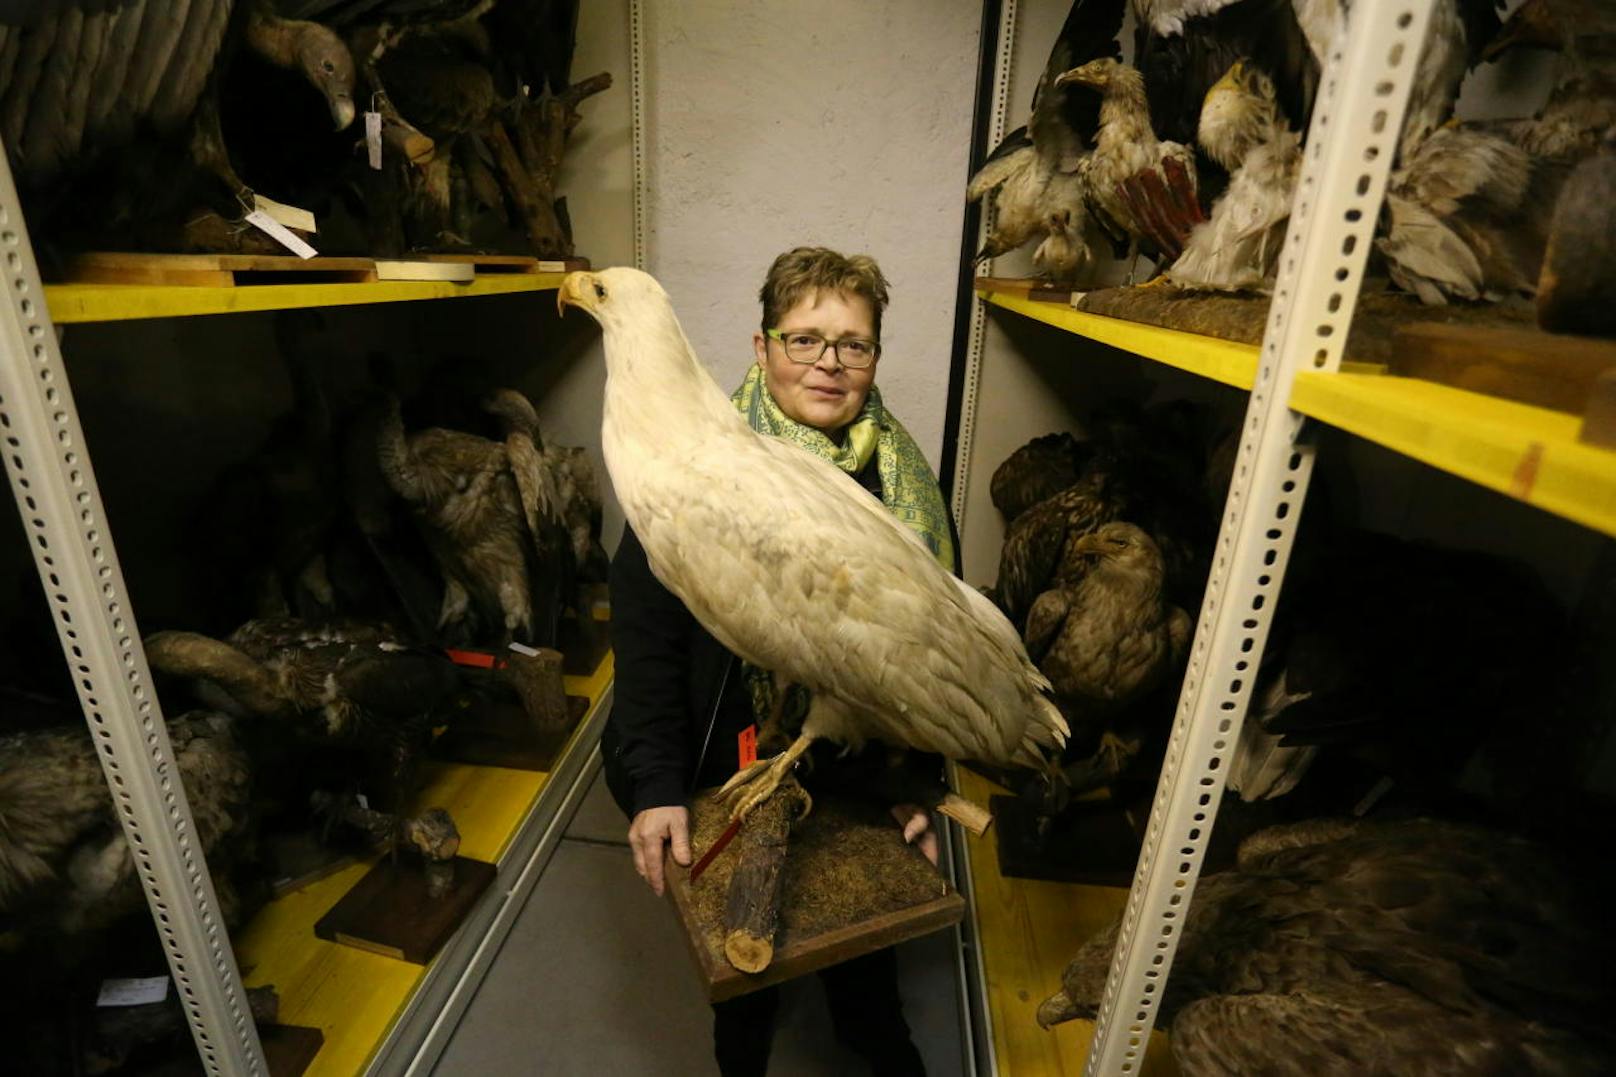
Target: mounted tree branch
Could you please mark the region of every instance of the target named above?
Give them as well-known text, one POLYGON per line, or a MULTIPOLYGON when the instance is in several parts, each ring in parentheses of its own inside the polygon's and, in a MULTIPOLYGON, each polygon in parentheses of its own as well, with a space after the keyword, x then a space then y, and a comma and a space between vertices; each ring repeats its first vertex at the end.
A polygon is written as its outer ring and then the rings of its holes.
POLYGON ((585 99, 612 86, 611 74, 605 72, 573 84, 559 94, 545 93, 520 103, 512 120, 494 120, 486 131, 486 140, 494 155, 496 168, 536 254, 542 257, 564 256, 573 253, 572 240, 559 215, 556 204, 555 185, 567 138, 581 119, 577 106, 585 99))
POLYGON ((744 972, 755 973, 765 970, 773 959, 773 940, 778 924, 781 881, 791 828, 805 815, 811 802, 807 794, 795 780, 788 778, 749 815, 735 841, 736 858, 724 913, 724 950, 732 966, 744 972))

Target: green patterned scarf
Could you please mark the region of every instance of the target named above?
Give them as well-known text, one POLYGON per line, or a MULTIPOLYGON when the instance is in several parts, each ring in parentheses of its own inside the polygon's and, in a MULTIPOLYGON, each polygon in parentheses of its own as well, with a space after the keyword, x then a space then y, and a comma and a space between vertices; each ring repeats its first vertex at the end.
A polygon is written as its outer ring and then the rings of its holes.
MULTIPOLYGON (((882 501, 894 516, 917 533, 941 565, 949 572, 955 571, 955 552, 947 510, 936 480, 918 445, 896 417, 885 408, 878 389, 872 386, 857 417, 848 428, 842 445, 835 444, 825 432, 799 423, 785 415, 766 387, 763 369, 754 363, 731 399, 753 430, 789 442, 832 463, 854 476, 875 457, 882 488, 882 501)), ((746 682, 760 728, 770 713, 773 693, 770 673, 745 665, 746 682)), ((807 710, 808 692, 794 685, 781 715, 787 731, 799 728, 807 710)))

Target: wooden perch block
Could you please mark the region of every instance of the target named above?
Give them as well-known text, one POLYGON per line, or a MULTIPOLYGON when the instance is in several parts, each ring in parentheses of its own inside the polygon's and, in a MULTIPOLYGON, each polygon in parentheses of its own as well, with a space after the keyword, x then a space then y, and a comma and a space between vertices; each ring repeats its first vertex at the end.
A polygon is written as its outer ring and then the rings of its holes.
POLYGON ((569 725, 569 708, 563 682, 563 654, 551 648, 538 648, 536 654, 531 656, 514 651, 508 653, 506 666, 501 672, 502 678, 516 690, 535 729, 542 732, 569 725))
POLYGON ((936 807, 938 812, 960 824, 977 837, 983 836, 993 821, 993 815, 981 806, 950 791, 936 807))
POLYGON ((811 801, 796 780, 787 778, 769 798, 755 808, 747 818, 735 842, 736 864, 731 878, 724 915, 725 955, 734 967, 744 972, 755 973, 765 970, 773 959, 773 939, 778 926, 781 879, 792 827, 804 815, 811 801))

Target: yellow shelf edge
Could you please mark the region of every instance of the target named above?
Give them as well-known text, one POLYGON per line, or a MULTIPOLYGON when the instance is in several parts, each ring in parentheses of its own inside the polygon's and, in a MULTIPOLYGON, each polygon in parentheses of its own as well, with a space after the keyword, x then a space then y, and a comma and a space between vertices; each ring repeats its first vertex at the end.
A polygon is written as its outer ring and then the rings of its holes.
MULTIPOLYGON (((365 1071, 405 1010, 431 966, 421 966, 314 937, 313 926, 376 862, 371 858, 269 902, 238 934, 233 944, 244 981, 248 986, 275 985, 281 997, 280 1022, 320 1028, 326 1039, 305 1077, 348 1077, 365 1071)), ((425 765, 426 778, 415 806, 440 806, 449 809, 462 833, 461 855, 500 863, 548 782, 549 773, 434 761, 425 765)), ((564 678, 568 694, 587 694, 590 702, 558 759, 577 749, 579 738, 596 717, 612 679, 614 660, 609 651, 591 675, 564 678)))
POLYGON ((1616 538, 1616 453, 1579 442, 1580 417, 1412 378, 1310 371, 1297 375, 1289 404, 1294 410, 1434 467, 1616 538))
POLYGON ((1259 350, 1256 346, 1076 310, 1068 304, 1030 299, 1017 295, 978 288, 977 297, 993 305, 1078 335, 1248 392, 1255 380, 1259 350))
POLYGON ((51 319, 58 324, 72 324, 412 301, 476 297, 556 290, 565 273, 496 273, 481 275, 469 283, 396 281, 355 283, 249 284, 227 287, 176 285, 138 285, 63 283, 44 286, 51 319))
MULTIPOLYGON (((1044 1031, 1035 1020, 1038 1003, 1061 987, 1060 974, 1086 939, 1104 928, 1125 907, 1128 889, 1006 877, 1001 874, 994 833, 978 838, 961 829, 968 847, 973 902, 970 912, 975 927, 994 1056, 998 1073, 1076 1077, 1083 1072, 1094 1034, 1093 1021, 1075 1020, 1044 1031)), ((1158 1030, 1150 1038, 1141 1077, 1166 1077, 1175 1073, 1166 1034, 1158 1030)), ((1000 787, 963 767, 953 767, 960 795, 984 805, 1000 787)))

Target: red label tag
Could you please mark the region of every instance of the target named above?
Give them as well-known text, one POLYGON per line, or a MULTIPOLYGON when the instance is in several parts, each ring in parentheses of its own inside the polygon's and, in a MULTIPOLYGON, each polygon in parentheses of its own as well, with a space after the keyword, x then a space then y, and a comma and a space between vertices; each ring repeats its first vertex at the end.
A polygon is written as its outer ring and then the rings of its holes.
POLYGON ((450 660, 456 664, 472 667, 487 669, 502 668, 508 663, 489 653, 446 648, 445 653, 450 660))
POLYGON ((757 730, 755 724, 747 727, 738 734, 738 750, 739 768, 744 768, 755 762, 757 758, 757 730))

